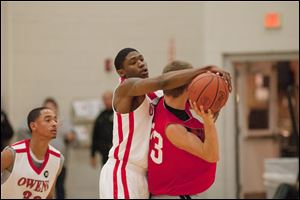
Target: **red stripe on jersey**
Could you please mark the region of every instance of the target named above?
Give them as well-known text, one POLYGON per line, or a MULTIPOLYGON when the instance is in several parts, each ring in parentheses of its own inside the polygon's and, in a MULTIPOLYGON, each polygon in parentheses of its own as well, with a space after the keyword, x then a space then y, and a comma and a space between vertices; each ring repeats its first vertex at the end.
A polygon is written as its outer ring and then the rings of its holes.
POLYGON ((152 100, 158 97, 153 91, 152 93, 148 93, 147 96, 152 100))
POLYGON ((28 139, 26 140, 22 140, 11 145, 11 146, 15 146, 26 142, 28 139))
POLYGON ((113 172, 113 187, 114 199, 118 199, 118 190, 117 175, 117 171, 120 161, 121 160, 116 160, 116 161, 113 172))
POLYGON ((118 160, 119 147, 122 141, 123 141, 123 137, 122 122, 122 118, 120 113, 117 113, 118 129, 118 133, 119 143, 118 145, 115 149, 114 154, 114 158, 118 160))
POLYGON ((129 115, 129 133, 128 140, 127 142, 125 151, 123 161, 121 168, 121 173, 122 181, 124 189, 124 197, 125 199, 129 199, 130 198, 129 195, 127 180, 126 175, 126 166, 128 161, 131 145, 133 136, 134 128, 134 116, 133 112, 130 112, 129 115))
POLYGON ((113 185, 114 199, 117 199, 118 197, 117 174, 118 167, 120 162, 119 157, 118 159, 119 147, 120 145, 123 140, 122 120, 121 114, 119 113, 117 113, 118 131, 119 144, 118 145, 115 149, 114 153, 114 157, 116 160, 116 161, 113 172, 113 185))
POLYGON ((22 153, 27 152, 27 149, 25 148, 23 149, 19 149, 15 150, 17 154, 18 153, 22 153))
POLYGON ((60 158, 60 154, 55 152, 51 150, 49 150, 49 153, 52 154, 52 155, 57 157, 60 158))

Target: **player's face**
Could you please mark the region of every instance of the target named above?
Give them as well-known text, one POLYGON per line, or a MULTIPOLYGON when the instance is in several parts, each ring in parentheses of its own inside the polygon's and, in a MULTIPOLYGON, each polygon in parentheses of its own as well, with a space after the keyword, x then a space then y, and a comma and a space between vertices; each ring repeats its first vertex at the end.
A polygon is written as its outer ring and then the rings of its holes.
POLYGON ((138 52, 136 51, 132 51, 134 52, 130 52, 126 57, 123 64, 126 78, 134 77, 147 78, 148 78, 148 70, 146 62, 144 61, 144 57, 138 52))
POLYGON ((49 139, 53 139, 56 138, 57 132, 57 126, 58 120, 57 122, 57 117, 53 110, 49 109, 46 109, 42 110, 40 115, 36 121, 34 122, 33 123, 32 130, 36 132, 41 136, 45 137, 49 139))

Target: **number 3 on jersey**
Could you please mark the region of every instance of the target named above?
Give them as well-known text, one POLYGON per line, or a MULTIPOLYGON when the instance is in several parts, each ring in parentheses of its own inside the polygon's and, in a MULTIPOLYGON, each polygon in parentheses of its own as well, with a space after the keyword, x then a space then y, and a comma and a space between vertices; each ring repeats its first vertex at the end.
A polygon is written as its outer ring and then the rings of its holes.
POLYGON ((151 139, 150 137, 151 140, 155 140, 155 138, 157 138, 156 143, 155 141, 154 146, 152 150, 151 151, 150 156, 154 163, 155 162, 157 164, 161 164, 162 162, 162 158, 163 156, 162 151, 163 143, 163 139, 159 133, 154 130, 153 131, 151 135, 151 139))

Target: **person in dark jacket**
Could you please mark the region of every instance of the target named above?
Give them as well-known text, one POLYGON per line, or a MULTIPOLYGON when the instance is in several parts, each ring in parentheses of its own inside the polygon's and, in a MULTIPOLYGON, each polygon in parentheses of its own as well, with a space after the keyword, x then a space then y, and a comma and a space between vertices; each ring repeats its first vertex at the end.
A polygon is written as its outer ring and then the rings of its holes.
POLYGON ((13 129, 11 125, 5 112, 1 110, 1 152, 8 144, 9 146, 10 141, 14 134, 13 129))
POLYGON ((113 120, 112 99, 113 94, 111 91, 107 91, 102 95, 102 99, 105 106, 105 108, 99 115, 96 119, 94 124, 92 140, 91 151, 91 165, 96 168, 96 153, 99 152, 102 156, 102 165, 104 165, 108 159, 108 155, 109 151, 112 146, 112 142, 113 120))

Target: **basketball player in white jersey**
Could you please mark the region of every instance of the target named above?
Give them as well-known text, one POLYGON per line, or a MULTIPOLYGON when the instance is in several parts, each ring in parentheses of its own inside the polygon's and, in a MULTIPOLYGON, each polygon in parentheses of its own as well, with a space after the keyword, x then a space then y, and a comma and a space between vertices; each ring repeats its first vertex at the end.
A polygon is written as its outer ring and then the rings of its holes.
POLYGON ((56 180, 61 170, 64 159, 61 153, 48 143, 57 135, 57 119, 55 113, 47 107, 41 107, 32 110, 27 117, 27 122, 32 135, 31 139, 24 140, 17 142, 6 148, 1 152, 1 199, 8 199, 6 198, 15 199, 37 199, 53 198, 56 180))
POLYGON ((152 78, 148 78, 148 69, 145 61, 143 55, 136 50, 131 48, 124 48, 117 55, 114 62, 117 72, 121 78, 121 82, 115 90, 113 97, 114 123, 113 130, 113 146, 109 153, 109 158, 107 162, 103 167, 101 171, 99 185, 100 198, 109 199, 127 199, 131 198, 142 199, 149 198, 149 194, 146 173, 147 174, 149 141, 153 114, 153 108, 150 103, 152 99, 156 96, 153 92, 160 90, 170 89, 178 87, 188 83, 196 76, 208 70, 221 73, 224 72, 215 67, 197 68, 171 72, 152 78))

